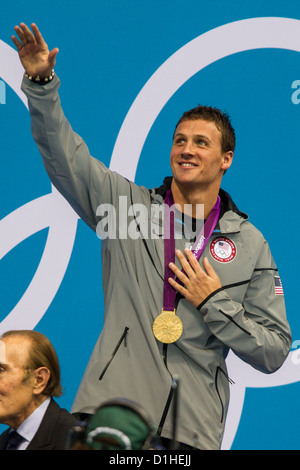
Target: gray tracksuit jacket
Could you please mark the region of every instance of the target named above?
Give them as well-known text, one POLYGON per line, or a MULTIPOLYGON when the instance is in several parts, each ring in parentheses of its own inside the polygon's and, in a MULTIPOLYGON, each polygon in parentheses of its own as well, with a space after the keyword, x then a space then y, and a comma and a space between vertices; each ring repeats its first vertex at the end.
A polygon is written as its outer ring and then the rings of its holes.
MULTIPOLYGON (((72 411, 90 413, 104 400, 117 397, 128 398, 142 405, 151 417, 162 436, 173 438, 172 378, 177 376, 179 383, 177 440, 200 449, 220 449, 229 399, 229 385, 225 360, 230 348, 239 358, 262 372, 273 373, 283 364, 291 345, 291 332, 286 318, 284 298, 281 291, 279 275, 267 242, 262 235, 235 206, 228 194, 221 190, 220 195, 222 201, 219 222, 202 255, 207 257, 221 280, 222 288, 212 294, 197 309, 184 298, 179 298, 176 312, 183 324, 183 334, 176 343, 164 344, 155 339, 152 329, 153 321, 161 311, 163 300, 164 250, 160 209, 166 190, 170 185, 170 179, 166 179, 162 187, 150 190, 140 187, 108 169, 98 160, 91 157, 84 142, 71 128, 63 113, 58 93, 59 81, 57 77, 50 83, 42 87, 24 78, 22 88, 28 98, 33 136, 40 150, 46 170, 53 183, 83 220, 94 230, 98 231, 101 217, 100 204, 113 204, 117 218, 134 204, 141 204, 148 209, 148 218, 141 221, 140 215, 131 210, 127 223, 132 229, 131 236, 124 236, 124 226, 116 228, 116 235, 101 241, 105 308, 103 329, 96 344, 77 394, 72 411), (138 236, 142 229, 149 232, 149 226, 159 236, 138 236)), ((187 244, 185 237, 177 237, 175 246, 182 250, 187 244)))

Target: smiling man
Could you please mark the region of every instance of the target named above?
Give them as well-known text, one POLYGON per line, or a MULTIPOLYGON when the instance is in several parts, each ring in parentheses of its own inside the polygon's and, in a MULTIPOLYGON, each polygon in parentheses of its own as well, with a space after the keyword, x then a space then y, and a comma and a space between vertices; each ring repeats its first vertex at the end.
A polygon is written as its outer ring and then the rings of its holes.
POLYGON ((173 177, 171 187, 174 201, 181 206, 182 211, 184 211, 184 204, 204 204, 204 217, 206 218, 216 201, 224 172, 231 166, 235 144, 235 134, 229 119, 216 108, 200 106, 185 113, 178 123, 174 134, 171 152, 171 166, 173 177))
MULTIPOLYGON (((224 174, 231 166, 236 142, 235 133, 229 117, 216 108, 198 105, 200 106, 185 112, 178 122, 174 133, 170 159, 172 173, 171 190, 174 203, 179 207, 183 214, 187 212, 186 207, 192 207, 191 216, 197 218, 197 206, 202 205, 205 221, 215 205, 219 195, 222 178, 224 174)), ((188 291, 171 277, 169 281, 171 285, 197 307, 201 302, 213 292, 221 287, 221 282, 205 256, 203 263, 208 276, 202 276, 202 279, 198 278, 198 282, 194 282, 194 287, 188 291)), ((185 251, 190 264, 193 268, 193 272, 180 251, 177 252, 177 256, 183 268, 190 273, 190 277, 204 273, 194 261, 195 257, 189 249, 185 251)), ((185 282, 187 288, 186 278, 172 262, 169 267, 178 278, 185 282)))
POLYGON ((161 187, 150 189, 137 185, 105 167, 101 161, 91 156, 83 140, 73 131, 62 110, 58 90, 61 83, 53 70, 58 52, 57 48, 50 51, 36 25, 32 23, 31 30, 22 22, 15 30, 18 37, 12 37, 25 71, 22 88, 28 99, 33 136, 40 150, 45 168, 52 182, 83 220, 95 231, 99 220, 97 209, 101 204, 113 205, 117 218, 122 210, 129 213, 138 233, 143 226, 134 209, 139 204, 147 209, 146 224, 150 218, 159 228, 161 236, 120 237, 102 240, 103 285, 105 302, 104 325, 86 370, 73 405, 73 412, 91 415, 102 401, 118 396, 137 402, 149 413, 166 445, 174 440, 174 380, 176 375, 180 384, 178 400, 176 437, 179 449, 220 449, 229 401, 229 380, 226 365, 226 357, 230 349, 245 362, 265 373, 272 373, 282 365, 288 354, 291 343, 290 329, 286 318, 284 296, 276 287, 280 279, 267 242, 262 235, 249 221, 247 215, 239 211, 228 194, 220 188, 223 175, 232 163, 235 141, 234 131, 227 116, 215 108, 200 106, 184 114, 176 127, 171 152, 172 176, 165 178, 161 187), (204 208, 204 220, 197 221, 198 206, 204 208), (119 205, 120 196, 127 201, 127 207, 119 205), (189 235, 195 225, 196 237, 189 235), (176 203, 175 215, 170 209, 176 203), (182 223, 190 226, 184 231, 182 223))

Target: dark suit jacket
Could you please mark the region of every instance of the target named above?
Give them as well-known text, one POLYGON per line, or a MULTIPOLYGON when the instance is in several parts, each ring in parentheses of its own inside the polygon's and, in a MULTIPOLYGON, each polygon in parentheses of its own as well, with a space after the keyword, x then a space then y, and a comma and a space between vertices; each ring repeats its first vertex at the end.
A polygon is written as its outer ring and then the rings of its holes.
MULTIPOLYGON (((65 450, 70 429, 78 423, 78 420, 71 414, 67 410, 60 408, 58 404, 52 399, 47 409, 43 419, 37 431, 32 440, 28 445, 27 450, 65 450)), ((0 436, 0 450, 5 450, 9 430, 5 430, 0 436)))

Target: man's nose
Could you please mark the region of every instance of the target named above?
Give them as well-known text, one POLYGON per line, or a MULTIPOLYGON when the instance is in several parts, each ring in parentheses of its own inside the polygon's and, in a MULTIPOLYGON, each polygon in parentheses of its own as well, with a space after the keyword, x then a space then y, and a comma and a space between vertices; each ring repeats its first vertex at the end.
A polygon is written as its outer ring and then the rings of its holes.
POLYGON ((182 149, 181 153, 182 157, 187 158, 192 157, 194 154, 194 150, 193 143, 191 141, 187 141, 182 149))

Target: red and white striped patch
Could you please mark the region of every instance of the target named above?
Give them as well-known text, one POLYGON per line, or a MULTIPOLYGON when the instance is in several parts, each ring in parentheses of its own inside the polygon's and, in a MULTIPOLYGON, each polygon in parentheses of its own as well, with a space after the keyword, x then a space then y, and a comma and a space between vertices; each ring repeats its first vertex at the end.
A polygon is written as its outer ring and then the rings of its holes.
POLYGON ((283 289, 281 280, 279 276, 274 276, 275 284, 275 294, 278 295, 284 295, 283 293, 283 289))

